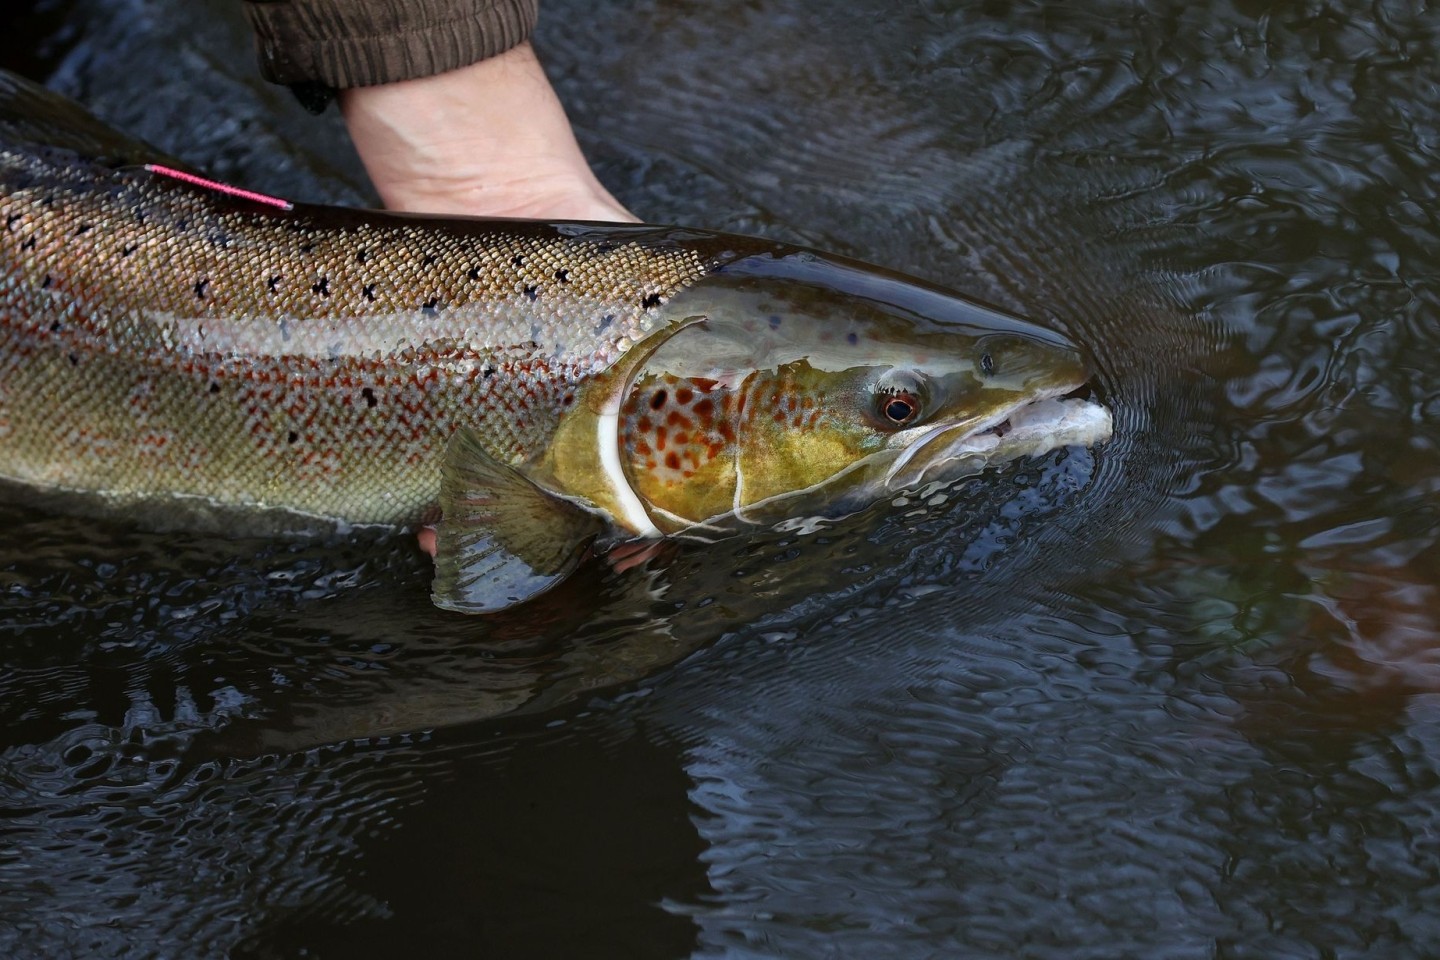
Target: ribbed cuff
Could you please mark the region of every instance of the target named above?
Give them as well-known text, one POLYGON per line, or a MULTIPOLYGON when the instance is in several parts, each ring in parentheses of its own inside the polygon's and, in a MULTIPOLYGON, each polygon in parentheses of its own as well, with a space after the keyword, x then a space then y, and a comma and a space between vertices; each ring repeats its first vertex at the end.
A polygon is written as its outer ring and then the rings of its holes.
POLYGON ((243 6, 256 34, 260 69, 265 79, 282 84, 316 84, 338 89, 420 78, 461 68, 503 52, 529 39, 537 17, 538 0, 245 0, 243 6))

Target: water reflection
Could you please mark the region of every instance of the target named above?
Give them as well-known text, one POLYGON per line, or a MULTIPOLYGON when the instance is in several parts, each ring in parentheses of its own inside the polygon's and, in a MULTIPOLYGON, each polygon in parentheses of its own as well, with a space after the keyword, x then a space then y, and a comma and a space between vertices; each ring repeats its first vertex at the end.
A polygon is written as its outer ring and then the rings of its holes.
MULTIPOLYGON (((520 957, 592 956, 673 957, 688 955, 696 943, 696 926, 672 905, 695 902, 710 892, 687 794, 689 780, 674 749, 636 732, 597 734, 592 723, 575 730, 520 737, 503 748, 456 753, 440 766, 405 751, 388 757, 386 765, 407 767, 423 784, 402 816, 372 817, 355 840, 354 861, 363 865, 343 906, 327 898, 275 912, 242 945, 239 956, 303 955, 310 950, 365 956, 423 951, 442 956, 483 954, 520 957), (381 830, 376 821, 394 819, 381 830)), ((428 748, 428 754, 451 753, 442 739, 428 748)))
MULTIPOLYGON (((1437 809, 1435 672, 1436 296, 1434 13, 1421 5, 1100 4, 937 2, 819 9, 801 0, 729 8, 665 1, 602 16, 556 0, 538 39, 607 183, 646 217, 799 239, 915 272, 1060 328, 1091 349, 1118 426, 1111 446, 1012 466, 946 500, 893 505, 804 541, 782 534, 670 554, 633 579, 590 568, 546 616, 457 630, 424 600, 425 564, 404 543, 181 540, 6 508, 0 561, 1 929, 11 941, 122 955, 131 943, 273 957, 427 944, 437 951, 685 955, 1274 956, 1346 951, 1425 957, 1434 939, 1437 809)), ((78 32, 54 79, 122 124, 219 175, 279 194, 348 202, 364 195, 352 156, 249 73, 244 34, 229 7, 77 0, 67 19, 78 32)))

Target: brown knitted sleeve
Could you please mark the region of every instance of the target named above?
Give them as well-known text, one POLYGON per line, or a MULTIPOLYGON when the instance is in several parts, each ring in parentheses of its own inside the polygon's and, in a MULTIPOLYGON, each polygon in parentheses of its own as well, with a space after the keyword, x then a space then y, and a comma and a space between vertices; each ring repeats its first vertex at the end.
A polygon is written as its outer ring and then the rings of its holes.
POLYGON ((414 79, 456 69, 496 55, 528 39, 537 17, 538 0, 244 0, 243 6, 256 34, 261 73, 269 80, 282 84, 345 88, 414 79))

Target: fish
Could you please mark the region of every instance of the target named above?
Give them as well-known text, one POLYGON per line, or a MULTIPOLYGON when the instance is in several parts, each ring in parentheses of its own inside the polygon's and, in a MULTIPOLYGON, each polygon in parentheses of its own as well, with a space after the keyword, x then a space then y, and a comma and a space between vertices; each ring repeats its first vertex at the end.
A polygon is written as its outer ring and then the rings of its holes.
POLYGON ((367 526, 439 523, 433 601, 444 609, 488 614, 531 600, 565 579, 587 555, 623 538, 711 538, 863 507, 893 493, 1064 445, 1102 443, 1113 431, 1109 411, 1085 392, 1091 373, 1079 347, 1058 332, 914 278, 839 256, 755 237, 651 225, 428 217, 291 202, 220 183, 107 126, 77 104, 12 74, 0 77, 0 480, 120 516, 149 513, 232 529, 254 514, 367 526))

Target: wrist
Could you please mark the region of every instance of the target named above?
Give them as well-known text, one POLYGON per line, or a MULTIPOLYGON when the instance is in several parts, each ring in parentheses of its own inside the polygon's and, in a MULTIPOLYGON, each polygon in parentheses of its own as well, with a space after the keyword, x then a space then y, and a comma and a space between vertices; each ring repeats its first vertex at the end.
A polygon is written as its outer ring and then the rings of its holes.
POLYGON ((454 214, 591 219, 634 219, 594 178, 578 147, 562 107, 529 44, 523 44, 500 55, 460 69, 414 80, 341 91, 341 109, 359 154, 384 203, 391 209, 454 214))

